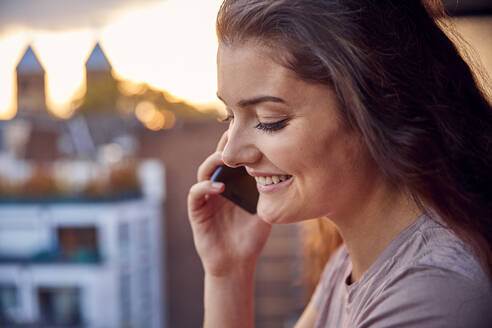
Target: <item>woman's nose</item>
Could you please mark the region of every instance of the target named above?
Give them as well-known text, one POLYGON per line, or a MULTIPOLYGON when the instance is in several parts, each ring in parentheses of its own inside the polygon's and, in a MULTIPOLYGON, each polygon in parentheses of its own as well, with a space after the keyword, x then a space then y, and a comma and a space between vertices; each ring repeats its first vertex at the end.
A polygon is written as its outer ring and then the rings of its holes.
POLYGON ((224 162, 227 166, 234 167, 244 166, 249 165, 258 161, 261 157, 261 153, 257 147, 254 142, 254 138, 241 130, 236 128, 230 127, 228 131, 228 139, 222 154, 222 158, 224 162))

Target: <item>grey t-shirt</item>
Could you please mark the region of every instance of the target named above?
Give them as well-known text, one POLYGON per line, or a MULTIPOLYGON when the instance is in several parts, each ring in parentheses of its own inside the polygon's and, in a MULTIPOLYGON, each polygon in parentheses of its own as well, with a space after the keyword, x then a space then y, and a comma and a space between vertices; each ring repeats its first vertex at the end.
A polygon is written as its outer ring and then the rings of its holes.
POLYGON ((395 238, 380 255, 358 282, 350 284, 351 268, 350 257, 344 244, 334 254, 326 266, 321 279, 313 296, 313 302, 319 313, 318 320, 315 327, 346 328, 365 327, 380 328, 384 327, 455 328, 492 327, 492 286, 486 275, 466 245, 449 230, 445 226, 439 218, 430 219, 430 214, 424 214, 395 238))

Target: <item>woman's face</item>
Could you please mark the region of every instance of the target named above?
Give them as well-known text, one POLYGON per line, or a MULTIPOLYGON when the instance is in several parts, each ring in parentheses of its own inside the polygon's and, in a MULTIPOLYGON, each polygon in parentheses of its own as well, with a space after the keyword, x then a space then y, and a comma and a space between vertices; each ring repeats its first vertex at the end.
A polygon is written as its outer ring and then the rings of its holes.
POLYGON ((271 223, 286 223, 324 216, 334 219, 339 219, 350 215, 353 210, 364 202, 365 197, 372 187, 371 183, 375 170, 356 134, 345 128, 337 116, 337 103, 334 93, 329 86, 308 83, 297 78, 294 73, 272 60, 276 55, 274 51, 249 42, 239 45, 228 46, 221 44, 218 53, 218 96, 225 103, 230 119, 227 144, 223 152, 223 161, 230 166, 245 166, 249 174, 256 178, 259 192, 258 215, 264 220, 271 223))

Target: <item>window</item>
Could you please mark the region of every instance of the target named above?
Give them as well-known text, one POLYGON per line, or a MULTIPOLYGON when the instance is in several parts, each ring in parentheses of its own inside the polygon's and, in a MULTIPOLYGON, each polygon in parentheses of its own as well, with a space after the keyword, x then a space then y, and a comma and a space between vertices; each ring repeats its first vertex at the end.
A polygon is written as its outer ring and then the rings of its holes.
POLYGON ((58 242, 61 259, 65 261, 85 263, 89 263, 98 262, 100 259, 98 249, 98 244, 97 231, 96 227, 61 227, 57 229, 58 242))
POLYGON ((3 324, 13 324, 17 321, 19 302, 18 296, 18 292, 16 286, 12 285, 6 285, 0 284, 0 326, 3 326, 3 324))
POLYGON ((59 326, 76 326, 82 324, 80 297, 80 289, 77 287, 40 287, 38 290, 39 311, 40 315, 40 322, 42 325, 59 326))

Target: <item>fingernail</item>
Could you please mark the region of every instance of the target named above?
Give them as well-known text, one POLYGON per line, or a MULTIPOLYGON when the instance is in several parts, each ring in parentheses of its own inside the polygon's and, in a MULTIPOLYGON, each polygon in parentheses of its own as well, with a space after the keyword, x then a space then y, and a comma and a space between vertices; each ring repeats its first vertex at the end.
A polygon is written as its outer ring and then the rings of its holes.
POLYGON ((217 190, 221 189, 221 188, 223 184, 223 183, 218 182, 214 182, 214 184, 213 182, 211 186, 213 190, 214 189, 217 190))

